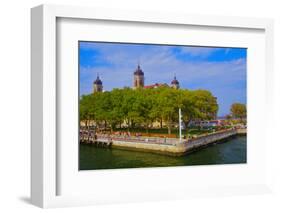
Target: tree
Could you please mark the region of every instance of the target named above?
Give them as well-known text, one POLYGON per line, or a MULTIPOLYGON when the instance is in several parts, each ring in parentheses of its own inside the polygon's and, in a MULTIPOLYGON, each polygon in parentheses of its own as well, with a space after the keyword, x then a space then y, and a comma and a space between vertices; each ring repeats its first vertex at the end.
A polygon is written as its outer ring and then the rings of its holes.
POLYGON ((80 107, 79 112, 80 120, 85 122, 86 127, 89 127, 89 124, 90 120, 95 120, 96 118, 96 105, 94 100, 94 96, 90 95, 85 95, 81 97, 80 102, 80 107))
POLYGON ((171 134, 172 123, 177 120, 178 113, 178 109, 181 105, 180 100, 180 96, 178 91, 168 87, 163 87, 158 89, 158 91, 159 91, 156 98, 157 98, 157 102, 156 107, 158 107, 159 113, 161 118, 167 123, 168 133, 169 134, 171 134))
POLYGON ((113 89, 111 92, 111 102, 112 106, 111 113, 113 122, 112 123, 114 129, 118 123, 119 124, 119 128, 121 128, 121 124, 124 122, 125 114, 125 113, 122 107, 123 106, 124 98, 124 94, 123 90, 117 89, 113 89))
POLYGON ((129 129, 136 126, 145 127, 147 132, 148 132, 150 124, 156 121, 165 122, 168 129, 168 134, 171 134, 172 125, 178 122, 178 109, 181 108, 184 116, 183 120, 187 126, 190 120, 195 119, 210 119, 217 113, 218 107, 216 99, 209 91, 203 90, 198 90, 192 91, 181 89, 176 90, 167 86, 161 86, 157 88, 145 89, 142 88, 134 90, 130 88, 114 89, 110 92, 96 93, 82 96, 80 100, 80 120, 84 120, 87 126, 90 120, 95 122, 98 127, 103 124, 105 128, 110 126, 113 131, 117 124, 121 125, 125 121, 129 129))
POLYGON ((227 120, 229 120, 233 117, 229 114, 227 114, 226 117, 227 120))
POLYGON ((245 119, 247 115, 246 105, 245 104, 237 103, 233 103, 231 106, 230 112, 231 110, 232 117, 237 118, 239 118, 242 122, 242 119, 245 119))
POLYGON ((112 130, 113 126, 113 123, 115 118, 112 115, 112 107, 113 109, 111 94, 110 92, 105 92, 103 93, 97 93, 93 94, 95 98, 96 112, 96 121, 104 124, 104 126, 105 130, 108 126, 108 124, 111 128, 112 130))

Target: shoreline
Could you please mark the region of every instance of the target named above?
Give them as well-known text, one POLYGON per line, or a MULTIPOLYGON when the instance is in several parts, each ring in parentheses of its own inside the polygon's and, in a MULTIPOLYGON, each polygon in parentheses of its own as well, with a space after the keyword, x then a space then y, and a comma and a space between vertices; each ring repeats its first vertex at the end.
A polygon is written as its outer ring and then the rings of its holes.
POLYGON ((94 142, 97 146, 110 147, 117 149, 121 149, 125 150, 147 152, 172 156, 182 156, 199 150, 207 147, 213 144, 219 143, 223 143, 228 141, 228 139, 233 138, 240 135, 247 135, 247 129, 231 129, 229 130, 225 130, 204 135, 191 139, 186 139, 179 143, 178 140, 173 140, 174 142, 170 144, 160 143, 155 143, 132 141, 125 141, 119 138, 114 138, 110 140, 104 140, 98 139, 94 142))

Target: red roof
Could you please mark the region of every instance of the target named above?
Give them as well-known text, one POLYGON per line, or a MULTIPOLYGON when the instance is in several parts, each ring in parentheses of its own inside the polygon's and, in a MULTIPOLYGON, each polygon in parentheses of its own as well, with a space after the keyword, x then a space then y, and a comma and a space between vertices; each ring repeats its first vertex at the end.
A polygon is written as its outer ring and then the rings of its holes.
POLYGON ((164 86, 167 84, 160 84, 162 83, 158 84, 160 83, 154 83, 156 84, 148 85, 144 86, 144 88, 155 88, 160 86, 164 86))

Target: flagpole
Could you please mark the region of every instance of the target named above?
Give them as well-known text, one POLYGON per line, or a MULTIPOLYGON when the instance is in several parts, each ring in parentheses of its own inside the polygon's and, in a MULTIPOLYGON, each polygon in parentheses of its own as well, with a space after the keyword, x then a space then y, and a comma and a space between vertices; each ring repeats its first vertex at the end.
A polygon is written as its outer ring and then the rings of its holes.
POLYGON ((181 144, 182 140, 182 119, 181 116, 182 118, 181 112, 181 108, 179 108, 179 141, 181 144))

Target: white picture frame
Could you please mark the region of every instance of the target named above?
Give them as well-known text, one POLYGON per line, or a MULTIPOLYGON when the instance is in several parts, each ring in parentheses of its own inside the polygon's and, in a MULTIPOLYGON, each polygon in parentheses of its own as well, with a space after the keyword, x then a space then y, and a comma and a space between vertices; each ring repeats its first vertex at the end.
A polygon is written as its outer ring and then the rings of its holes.
MULTIPOLYGON (((237 17, 224 17, 178 14, 165 14, 140 11, 128 11, 67 6, 42 5, 31 9, 31 54, 32 58, 31 69, 32 90, 31 117, 31 198, 32 203, 43 208, 65 206, 86 205, 102 203, 130 202, 136 202, 146 200, 159 200, 185 198, 197 196, 220 195, 245 194, 270 192, 270 184, 267 179, 262 178, 258 183, 253 184, 237 182, 232 185, 223 184, 209 187, 201 187, 199 182, 193 184, 193 188, 184 186, 180 187, 171 185, 166 190, 159 190, 160 185, 147 194, 143 192, 138 193, 136 186, 136 193, 132 194, 134 190, 128 191, 124 191, 122 196, 115 192, 99 195, 58 195, 59 175, 61 168, 58 164, 59 155, 57 143, 57 88, 60 83, 57 78, 57 44, 56 40, 57 34, 57 21, 59 18, 72 19, 103 20, 123 22, 148 23, 152 23, 157 25, 182 26, 194 26, 219 28, 229 29, 250 29, 263 31, 264 35, 265 49, 264 68, 261 74, 267 77, 259 80, 264 81, 265 86, 262 90, 266 97, 261 101, 268 103, 263 106, 259 106, 260 110, 265 110, 269 112, 263 118, 266 126, 265 137, 266 142, 270 134, 269 121, 270 123, 270 114, 273 103, 271 92, 273 88, 273 21, 269 19, 243 18, 237 17)), ((168 174, 170 172, 177 172, 181 175, 186 175, 185 170, 178 168, 174 168, 164 171, 168 174)), ((270 176, 268 169, 268 161, 257 173, 264 173, 265 176, 270 176)), ((130 171, 124 170, 119 173, 128 173, 132 174, 133 170, 130 171)), ((155 172, 153 169, 146 172, 155 172)), ((100 175, 97 173, 90 175, 100 175)), ((227 168, 231 170, 234 168, 227 168)))

